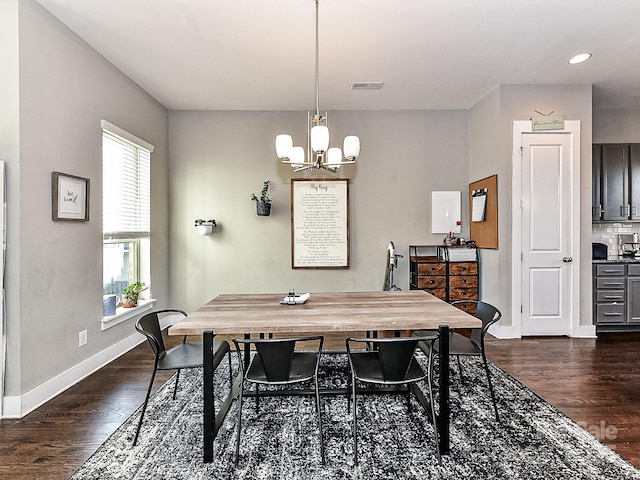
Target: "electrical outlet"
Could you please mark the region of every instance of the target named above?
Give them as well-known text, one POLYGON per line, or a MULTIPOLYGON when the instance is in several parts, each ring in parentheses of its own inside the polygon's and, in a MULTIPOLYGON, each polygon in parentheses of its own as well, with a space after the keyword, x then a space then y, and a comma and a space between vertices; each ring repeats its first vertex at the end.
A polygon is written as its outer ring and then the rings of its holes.
POLYGON ((87 344, 87 330, 84 330, 79 332, 79 347, 83 346, 87 344))

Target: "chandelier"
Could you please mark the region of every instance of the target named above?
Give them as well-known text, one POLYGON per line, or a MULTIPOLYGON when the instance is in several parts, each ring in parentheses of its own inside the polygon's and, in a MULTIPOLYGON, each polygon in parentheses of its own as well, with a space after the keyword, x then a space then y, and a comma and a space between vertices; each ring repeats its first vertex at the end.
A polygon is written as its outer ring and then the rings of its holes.
POLYGON ((318 18, 319 0, 315 0, 316 12, 315 33, 316 31, 315 96, 316 106, 315 115, 308 111, 307 118, 307 150, 306 155, 303 147, 293 145, 292 135, 282 134, 276 136, 276 154, 283 164, 290 164, 296 172, 312 168, 328 170, 335 172, 341 165, 354 164, 360 152, 360 141, 358 136, 348 136, 344 138, 343 149, 335 147, 329 148, 329 132, 327 124, 327 114, 321 115, 319 108, 319 47, 318 18))

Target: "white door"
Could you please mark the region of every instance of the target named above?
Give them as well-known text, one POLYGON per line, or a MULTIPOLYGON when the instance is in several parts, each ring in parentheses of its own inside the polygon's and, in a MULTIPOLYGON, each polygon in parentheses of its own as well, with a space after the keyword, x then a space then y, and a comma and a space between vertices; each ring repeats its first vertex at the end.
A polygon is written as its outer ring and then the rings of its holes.
POLYGON ((571 335, 575 324, 579 322, 579 220, 577 195, 579 178, 575 173, 579 168, 579 133, 562 131, 546 132, 520 132, 520 234, 519 238, 521 295, 520 302, 520 335, 571 335))

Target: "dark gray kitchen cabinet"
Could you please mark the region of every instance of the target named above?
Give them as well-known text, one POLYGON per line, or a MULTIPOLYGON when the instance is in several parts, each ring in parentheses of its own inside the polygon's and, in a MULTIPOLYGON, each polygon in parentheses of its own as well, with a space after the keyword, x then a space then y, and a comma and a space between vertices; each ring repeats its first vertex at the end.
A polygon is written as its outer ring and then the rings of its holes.
POLYGON ((640 144, 594 144, 592 150, 592 167, 593 173, 592 182, 592 220, 617 221, 640 220, 640 144))
POLYGON ((602 145, 602 169, 601 173, 602 179, 602 220, 611 221, 621 221, 628 220, 630 215, 629 194, 629 150, 628 145, 602 145))
POLYGON ((627 266, 627 279, 626 300, 627 310, 626 321, 630 324, 640 324, 640 265, 635 264, 627 266))
POLYGON ((597 221, 601 220, 602 216, 601 183, 602 177, 602 145, 592 145, 592 221, 597 221))
POLYGON ((636 144, 631 144, 629 147, 629 173, 630 181, 629 179, 630 213, 629 218, 632 220, 640 220, 640 145, 636 144))
POLYGON ((593 294, 594 320, 598 331, 620 331, 627 330, 638 331, 640 327, 640 263, 601 263, 593 265, 593 275, 594 287, 593 294))
POLYGON ((593 297, 594 303, 594 319, 596 325, 605 325, 610 324, 621 325, 625 323, 625 307, 626 265, 622 264, 607 264, 595 264, 593 269, 594 291, 593 297))

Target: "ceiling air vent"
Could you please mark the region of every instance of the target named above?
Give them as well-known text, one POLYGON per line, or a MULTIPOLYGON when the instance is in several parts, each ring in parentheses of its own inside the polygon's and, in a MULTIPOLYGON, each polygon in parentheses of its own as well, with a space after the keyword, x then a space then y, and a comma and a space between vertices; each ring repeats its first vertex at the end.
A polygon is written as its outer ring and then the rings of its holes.
POLYGON ((352 85, 352 89, 355 90, 366 90, 381 89, 383 85, 384 82, 353 82, 352 85))

